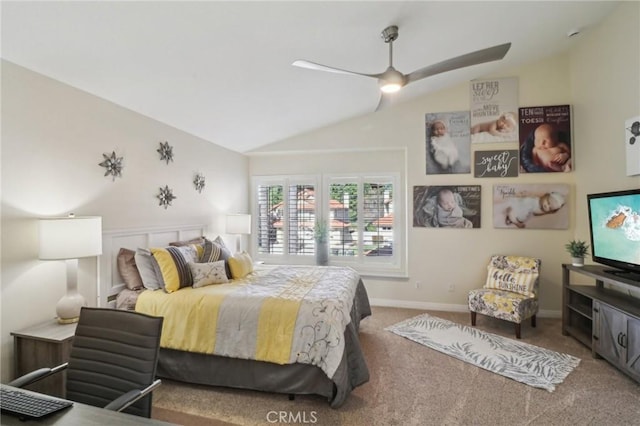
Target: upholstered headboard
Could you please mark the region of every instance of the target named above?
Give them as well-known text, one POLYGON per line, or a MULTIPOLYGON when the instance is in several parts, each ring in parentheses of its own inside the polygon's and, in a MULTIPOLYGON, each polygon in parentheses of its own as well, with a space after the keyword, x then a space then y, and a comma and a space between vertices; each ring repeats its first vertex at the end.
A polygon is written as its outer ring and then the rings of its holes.
POLYGON ((98 284, 97 305, 101 307, 115 307, 115 296, 125 287, 117 268, 117 258, 120 248, 135 250, 139 247, 162 247, 167 245, 171 242, 187 240, 205 235, 206 225, 184 225, 182 226, 136 229, 114 230, 103 231, 102 247, 103 251, 100 260, 100 279, 98 284))

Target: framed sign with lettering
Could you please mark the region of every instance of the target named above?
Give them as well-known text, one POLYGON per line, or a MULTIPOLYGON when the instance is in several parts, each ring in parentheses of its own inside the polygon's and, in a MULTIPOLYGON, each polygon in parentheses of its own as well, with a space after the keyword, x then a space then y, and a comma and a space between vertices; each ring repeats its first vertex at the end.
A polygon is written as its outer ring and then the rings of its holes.
POLYGON ((514 177, 518 176, 518 150, 488 150, 486 151, 475 151, 474 156, 474 177, 482 178, 485 177, 514 177))

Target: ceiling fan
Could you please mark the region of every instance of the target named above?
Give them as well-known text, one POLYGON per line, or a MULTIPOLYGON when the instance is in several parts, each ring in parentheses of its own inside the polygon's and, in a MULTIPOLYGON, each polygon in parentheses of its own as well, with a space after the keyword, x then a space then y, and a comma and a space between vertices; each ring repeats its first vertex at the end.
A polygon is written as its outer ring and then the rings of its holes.
POLYGON ((408 74, 404 74, 396 70, 393 66, 393 43, 398 37, 398 26, 389 26, 382 31, 381 35, 385 42, 389 44, 389 66, 384 72, 377 74, 369 74, 356 72, 323 65, 304 60, 297 60, 293 62, 293 66, 315 70, 352 75, 358 75, 377 79, 382 93, 376 112, 390 102, 387 94, 396 92, 406 85, 415 81, 444 72, 479 64, 502 59, 511 47, 511 43, 507 43, 472 52, 421 68, 408 74))

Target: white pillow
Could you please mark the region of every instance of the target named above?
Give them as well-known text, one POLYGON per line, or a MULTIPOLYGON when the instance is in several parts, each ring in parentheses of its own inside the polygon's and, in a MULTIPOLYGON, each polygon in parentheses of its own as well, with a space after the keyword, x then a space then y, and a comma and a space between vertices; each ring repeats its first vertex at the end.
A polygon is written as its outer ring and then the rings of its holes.
POLYGON ((214 284, 229 283, 225 268, 225 260, 220 261, 205 263, 201 263, 189 262, 188 265, 191 271, 193 282, 193 288, 198 288, 214 284))
POLYGON ((145 248, 138 248, 134 256, 135 262, 141 277, 143 285, 146 288, 152 290, 164 289, 164 282, 157 262, 153 257, 150 250, 145 248))

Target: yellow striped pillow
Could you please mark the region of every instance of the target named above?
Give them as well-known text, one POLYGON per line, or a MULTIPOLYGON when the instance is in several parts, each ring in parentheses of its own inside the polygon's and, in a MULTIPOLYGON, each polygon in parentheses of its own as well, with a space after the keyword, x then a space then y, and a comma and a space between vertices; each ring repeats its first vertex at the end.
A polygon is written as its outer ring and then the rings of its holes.
POLYGON ((489 266, 487 279, 484 288, 491 289, 496 289, 514 292, 530 297, 535 297, 534 288, 538 275, 537 273, 523 273, 513 272, 506 270, 489 266))
POLYGON ((179 247, 171 246, 163 248, 150 248, 151 253, 158 264, 165 284, 165 291, 169 293, 176 291, 184 287, 192 286, 193 282, 191 272, 187 263, 197 261, 197 248, 193 245, 179 247))

